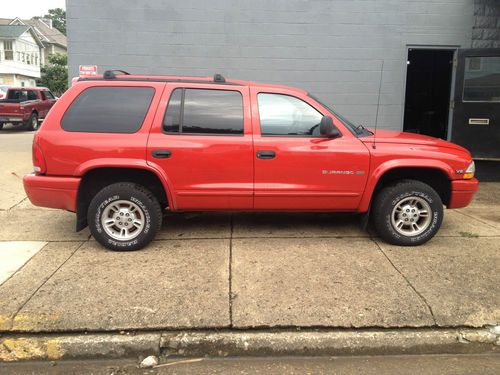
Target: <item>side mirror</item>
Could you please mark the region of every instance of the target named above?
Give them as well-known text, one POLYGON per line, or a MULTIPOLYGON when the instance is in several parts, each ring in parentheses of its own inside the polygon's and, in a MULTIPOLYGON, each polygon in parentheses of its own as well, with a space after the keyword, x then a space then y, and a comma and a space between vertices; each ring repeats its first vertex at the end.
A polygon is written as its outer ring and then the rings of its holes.
POLYGON ((336 138, 341 136, 341 134, 338 129, 334 126, 332 118, 328 116, 324 116, 321 120, 320 127, 320 134, 329 138, 336 138))

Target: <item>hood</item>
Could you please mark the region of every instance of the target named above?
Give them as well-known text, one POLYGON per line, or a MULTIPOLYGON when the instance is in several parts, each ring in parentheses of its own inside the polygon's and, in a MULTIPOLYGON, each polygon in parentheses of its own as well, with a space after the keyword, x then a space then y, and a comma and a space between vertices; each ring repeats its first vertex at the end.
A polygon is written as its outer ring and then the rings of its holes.
MULTIPOLYGON (((462 151, 468 153, 468 150, 458 145, 441 139, 419 134, 402 132, 400 131, 382 130, 378 129, 375 135, 358 138, 365 143, 373 143, 376 136, 376 143, 408 144, 411 145, 423 145, 448 148, 462 151)), ((372 129, 368 129, 372 132, 376 132, 372 129)))

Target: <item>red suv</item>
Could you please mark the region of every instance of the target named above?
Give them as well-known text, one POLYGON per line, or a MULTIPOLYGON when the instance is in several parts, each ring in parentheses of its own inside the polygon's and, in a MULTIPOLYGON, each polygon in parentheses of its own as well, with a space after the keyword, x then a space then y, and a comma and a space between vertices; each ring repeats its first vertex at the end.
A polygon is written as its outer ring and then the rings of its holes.
POLYGON ((34 137, 33 148, 34 173, 24 177, 25 191, 33 204, 77 212, 76 230, 81 230, 88 225, 95 239, 112 250, 134 250, 146 246, 161 228, 163 211, 288 211, 355 212, 371 217, 380 236, 390 243, 401 245, 419 245, 431 239, 439 229, 443 218, 443 207, 458 208, 469 205, 478 186, 470 153, 462 147, 442 140, 420 135, 384 130, 373 131, 353 124, 307 92, 296 88, 225 79, 218 74, 212 78, 132 75, 108 71, 101 77, 80 79, 57 102, 34 137))

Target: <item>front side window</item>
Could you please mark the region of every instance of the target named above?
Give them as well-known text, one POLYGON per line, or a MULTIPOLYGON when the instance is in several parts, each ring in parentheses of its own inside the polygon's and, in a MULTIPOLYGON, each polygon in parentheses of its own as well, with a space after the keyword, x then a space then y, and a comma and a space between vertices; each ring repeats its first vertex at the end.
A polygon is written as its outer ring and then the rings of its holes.
POLYGON ((64 115, 61 125, 64 130, 72 132, 120 133, 134 133, 140 129, 151 103, 155 90, 150 87, 93 87, 85 90, 75 99, 64 115))
POLYGON ((222 90, 200 89, 187 89, 179 88, 174 90, 169 101, 163 124, 163 130, 168 133, 226 135, 243 135, 244 126, 243 113, 243 103, 240 91, 222 90))
POLYGON ((281 94, 261 93, 258 96, 258 104, 261 130, 261 134, 265 136, 320 136, 320 126, 322 114, 305 102, 295 97, 281 94))

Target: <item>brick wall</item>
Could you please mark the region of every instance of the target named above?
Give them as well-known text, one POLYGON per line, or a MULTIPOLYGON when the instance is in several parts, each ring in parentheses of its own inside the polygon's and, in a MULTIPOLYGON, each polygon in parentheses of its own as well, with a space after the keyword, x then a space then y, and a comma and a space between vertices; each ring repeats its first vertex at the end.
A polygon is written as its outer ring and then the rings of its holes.
POLYGON ((474 14, 475 22, 472 35, 472 48, 500 48, 500 0, 474 0, 474 14))
POLYGON ((68 56, 71 77, 77 75, 79 64, 97 64, 100 72, 110 68, 122 69, 135 73, 160 73, 190 75, 212 75, 217 72, 229 77, 298 86, 310 91, 334 106, 342 113, 357 122, 372 126, 375 121, 381 61, 385 60, 379 116, 379 127, 401 130, 403 117, 407 45, 426 45, 469 48, 474 18, 474 0, 209 0, 147 0, 135 1, 117 0, 106 2, 95 0, 67 0, 68 56))

